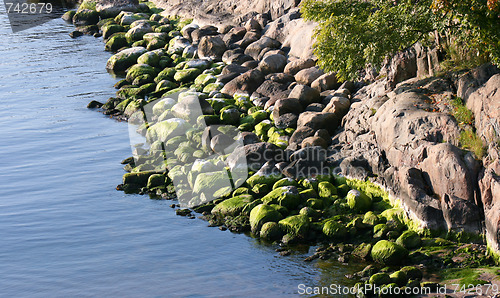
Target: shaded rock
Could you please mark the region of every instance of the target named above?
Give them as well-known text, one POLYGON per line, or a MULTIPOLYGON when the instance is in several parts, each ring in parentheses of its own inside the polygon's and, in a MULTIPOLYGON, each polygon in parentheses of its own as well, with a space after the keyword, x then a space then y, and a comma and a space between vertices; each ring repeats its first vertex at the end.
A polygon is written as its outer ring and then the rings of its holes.
POLYGON ((303 127, 298 127, 292 135, 289 141, 289 146, 288 148, 292 150, 296 150, 306 138, 314 135, 316 131, 313 128, 305 126, 303 127))
POLYGON ((117 16, 121 11, 134 12, 139 11, 139 2, 136 0, 100 0, 96 2, 96 10, 99 14, 102 19, 109 18, 113 18, 117 16))
POLYGON ((328 147, 328 144, 326 140, 322 138, 314 136, 310 137, 308 137, 302 141, 301 146, 303 148, 308 147, 312 147, 319 146, 325 149, 328 147))
POLYGON ((223 69, 221 74, 224 75, 230 74, 233 73, 241 74, 247 72, 249 69, 243 66, 236 64, 230 64, 226 66, 223 69))
POLYGON ((254 60, 258 60, 261 52, 263 50, 266 48, 274 49, 278 49, 281 45, 281 43, 276 40, 273 39, 266 36, 265 36, 254 42, 249 45, 248 46, 245 50, 245 54, 251 56, 254 60))
POLYGON ((270 143, 261 142, 259 143, 249 144, 242 147, 238 148, 232 153, 228 157, 226 161, 227 165, 232 169, 236 168, 238 166, 238 162, 242 155, 246 158, 248 168, 254 171, 257 171, 262 168, 265 163, 269 161, 273 161, 277 163, 283 161, 285 156, 284 151, 275 145, 270 143))
POLYGON ((299 71, 310 68, 315 66, 316 63, 312 59, 308 58, 309 59, 299 59, 289 62, 286 66, 283 73, 293 76, 295 76, 299 71))
POLYGON ((323 104, 319 103, 313 103, 309 105, 308 105, 304 111, 309 112, 324 112, 322 111, 326 108, 325 107, 323 104))
POLYGON ((234 44, 239 46, 244 49, 245 49, 251 44, 258 40, 261 36, 259 33, 252 31, 248 32, 246 32, 243 38, 237 42, 234 43, 234 44))
POLYGON ((332 90, 339 86, 335 73, 327 73, 320 76, 311 83, 311 87, 321 92, 328 90, 332 90))
POLYGON ((296 128, 297 126, 298 116, 292 113, 287 113, 282 115, 277 118, 274 118, 274 122, 276 127, 280 129, 291 128, 296 128))
POLYGON ((77 11, 73 17, 73 24, 78 27, 78 26, 82 26, 95 25, 99 22, 99 13, 93 10, 87 9, 82 9, 77 11))
POLYGON ((332 113, 328 113, 320 112, 322 113, 309 112, 305 112, 300 114, 297 125, 298 127, 302 127, 306 126, 311 128, 315 131, 321 129, 326 129, 331 135, 335 131, 340 121, 338 115, 332 113))
POLYGON ((148 50, 142 47, 134 47, 127 49, 123 50, 109 58, 106 65, 106 69, 116 71, 123 71, 136 63, 138 58, 148 50))
POLYGON ((277 100, 281 98, 285 98, 289 96, 290 90, 287 89, 288 85, 270 80, 265 80, 259 87, 251 97, 268 97, 271 101, 268 106, 269 106, 277 100))
POLYGON ((198 43, 201 39, 201 38, 205 36, 209 36, 218 35, 218 28, 214 26, 208 25, 200 28, 198 28, 192 31, 192 33, 190 35, 193 43, 198 43))
POLYGON ((267 56, 259 63, 259 68, 263 74, 282 72, 286 64, 287 60, 288 59, 284 56, 279 54, 275 54, 267 56))
POLYGON ((280 99, 275 102, 273 112, 273 118, 276 119, 285 114, 290 113, 297 115, 299 115, 303 110, 302 106, 297 98, 286 98, 284 99, 280 99))
POLYGON ((258 70, 251 70, 244 73, 227 83, 220 92, 228 94, 232 96, 236 93, 239 92, 250 94, 256 90, 264 81, 264 75, 258 70))

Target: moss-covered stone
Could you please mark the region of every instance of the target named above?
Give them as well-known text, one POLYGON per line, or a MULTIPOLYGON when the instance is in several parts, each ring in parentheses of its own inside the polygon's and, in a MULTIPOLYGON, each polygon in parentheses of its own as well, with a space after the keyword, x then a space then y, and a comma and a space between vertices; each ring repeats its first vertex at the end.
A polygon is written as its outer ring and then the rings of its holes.
POLYGON ((99 22, 100 16, 99 18, 99 13, 94 10, 90 9, 79 9, 74 15, 72 21, 73 19, 73 24, 76 26, 82 26, 95 25, 99 22))
POLYGON ((294 180, 296 179, 288 178, 283 178, 274 183, 272 189, 274 189, 285 186, 292 186, 299 187, 298 183, 294 180))
POLYGON ((224 86, 224 84, 219 82, 213 82, 215 83, 210 83, 206 85, 203 89, 203 92, 206 93, 210 93, 216 91, 220 91, 224 86))
POLYGON ((194 80, 198 76, 200 75, 202 71, 200 69, 192 68, 188 68, 190 69, 177 70, 177 71, 174 76, 174 80, 178 82, 186 83, 194 80))
POLYGON ((383 285, 390 284, 392 281, 389 275, 385 273, 376 273, 370 277, 369 283, 377 286, 381 286, 383 285))
POLYGON ((349 191, 349 192, 346 198, 347 200, 348 205, 354 210, 358 212, 366 212, 370 210, 372 206, 372 200, 365 194, 357 190, 352 189, 354 190, 349 191))
POLYGON ((412 231, 406 231, 397 238, 396 243, 408 249, 412 249, 415 248, 420 247, 421 243, 421 241, 420 237, 416 232, 412 231))
POLYGON ((129 45, 125 37, 124 33, 119 32, 121 33, 116 33, 111 36, 107 41, 105 45, 105 50, 108 51, 115 52, 124 47, 126 47, 129 45))
POLYGON ((335 186, 329 182, 327 181, 323 181, 318 183, 318 191, 319 197, 324 198, 330 198, 335 195, 337 195, 337 190, 335 186))
POLYGON ((246 194, 248 195, 242 195, 225 200, 215 206, 212 210, 212 214, 224 217, 225 216, 236 216, 241 213, 244 207, 249 203, 253 201, 253 196, 246 194))
POLYGON ((327 237, 335 239, 341 239, 347 235, 347 230, 346 228, 343 224, 336 221, 332 219, 333 220, 328 220, 324 223, 323 228, 323 232, 327 237))
POLYGON ((259 172, 257 172, 249 178, 247 179, 246 183, 252 187, 258 184, 263 184, 272 185, 278 181, 279 180, 283 178, 283 174, 269 175, 265 175, 259 172))
POLYGON ((152 189, 158 187, 165 187, 165 176, 162 174, 154 174, 150 176, 148 180, 147 187, 148 189, 152 189))
POLYGON ((376 239, 384 238, 389 231, 390 231, 386 224, 379 224, 374 226, 373 231, 374 236, 372 236, 376 239))
POLYGON ((211 83, 215 83, 217 79, 214 75, 210 74, 200 74, 194 81, 194 83, 198 85, 205 86, 211 83))
POLYGON ((402 268, 401 267, 400 271, 404 272, 409 280, 421 280, 423 276, 423 274, 421 270, 413 266, 406 266, 402 268))
POLYGON ((379 240, 373 247, 371 252, 371 256, 373 260, 382 264, 391 265, 395 265, 400 264, 404 262, 408 256, 408 251, 403 247, 393 242, 385 240, 379 240))
POLYGON ((146 64, 136 64, 131 67, 127 72, 127 76, 126 77, 127 81, 132 82, 133 82, 136 77, 143 75, 149 75, 153 77, 156 77, 157 73, 154 67, 151 66, 146 64))
POLYGON ((353 251, 352 254, 357 257, 365 260, 369 259, 372 247, 372 244, 370 243, 362 243, 356 247, 353 251))
POLYGON ((235 125, 239 123, 240 116, 240 112, 235 108, 234 108, 226 107, 228 108, 223 108, 220 112, 220 119, 222 123, 229 125, 235 125))
POLYGON ((176 72, 175 68, 167 68, 159 72, 155 79, 155 83, 156 81, 157 83, 163 80, 166 80, 173 81, 175 76, 176 72))
POLYGON ((174 119, 169 119, 155 124, 148 129, 146 136, 148 140, 152 143, 158 140, 163 142, 167 142, 171 137, 176 136, 182 135, 191 128, 190 124, 184 120, 176 118, 172 118, 174 119))
POLYGON ((391 274, 390 273, 390 277, 393 283, 394 283, 401 287, 406 285, 408 281, 408 279, 406 273, 402 271, 396 271, 391 274))
POLYGON ((153 67, 157 67, 159 65, 160 57, 157 52, 151 51, 148 52, 143 54, 138 58, 137 63, 140 64, 145 64, 149 65, 153 67))
POLYGON ((277 204, 285 207, 290 210, 294 209, 301 203, 301 199, 299 194, 296 188, 292 186, 285 186, 273 190, 262 198, 263 204, 277 204))
POLYGON ((171 90, 177 87, 177 84, 171 81, 167 80, 161 80, 163 81, 159 81, 156 87, 156 91, 164 91, 171 90))
POLYGON ((370 211, 366 213, 365 214, 363 218, 363 223, 370 226, 375 226, 381 222, 379 218, 374 212, 370 211))
POLYGON ((278 222, 281 228, 288 233, 292 235, 304 237, 306 236, 310 226, 310 220, 308 216, 302 215, 293 215, 295 216, 290 216, 278 222))
POLYGON ((262 226, 267 222, 277 222, 283 218, 281 214, 272 207, 268 205, 261 204, 253 208, 250 213, 250 223, 252 232, 256 234, 260 231, 262 226))
POLYGON ((123 26, 116 24, 109 24, 107 25, 106 25, 101 28, 103 36, 104 41, 105 40, 109 39, 112 35, 119 32, 123 32, 123 36, 125 37, 125 29, 123 26))
POLYGON ((337 186, 337 192, 339 196, 344 197, 346 196, 351 189, 347 184, 342 184, 339 186, 337 186))
POLYGON ((149 171, 145 172, 140 172, 128 173, 124 174, 123 179, 123 184, 134 184, 139 185, 142 187, 147 185, 150 176, 156 173, 154 172, 149 171))
POLYGON ((281 239, 283 235, 283 232, 280 227, 278 223, 274 222, 268 222, 264 223, 260 231, 260 237, 267 240, 273 241, 281 239))

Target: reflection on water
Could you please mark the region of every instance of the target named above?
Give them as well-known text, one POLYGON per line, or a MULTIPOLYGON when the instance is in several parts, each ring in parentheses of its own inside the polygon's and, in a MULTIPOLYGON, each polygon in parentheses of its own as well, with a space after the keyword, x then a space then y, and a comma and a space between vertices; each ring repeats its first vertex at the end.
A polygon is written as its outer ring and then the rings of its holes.
POLYGON ((0 101, 2 108, 0 115, 0 265, 0 297, 24 297, 113 296, 128 297, 177 296, 287 296, 297 293, 298 284, 317 285, 348 281, 343 277, 350 269, 332 262, 315 261, 311 263, 304 262, 305 252, 298 252, 287 257, 278 257, 275 246, 263 244, 248 236, 208 228, 205 221, 178 217, 169 207, 170 201, 151 200, 144 196, 126 195, 114 190, 124 172, 119 161, 131 155, 126 124, 117 122, 84 107, 91 100, 105 101, 116 92, 112 87, 116 80, 103 69, 110 53, 104 52, 102 41, 86 36, 73 40, 67 35, 74 29, 60 20, 54 20, 41 26, 14 34, 9 29, 4 8, 0 5, 0 101))

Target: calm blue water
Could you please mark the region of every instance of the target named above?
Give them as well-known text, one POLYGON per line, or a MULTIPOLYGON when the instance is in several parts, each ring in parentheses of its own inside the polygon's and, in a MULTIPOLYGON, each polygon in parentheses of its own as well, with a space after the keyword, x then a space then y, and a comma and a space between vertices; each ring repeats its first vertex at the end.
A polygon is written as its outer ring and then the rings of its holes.
POLYGON ((119 162, 130 155, 127 126, 85 108, 90 100, 104 101, 116 92, 112 87, 116 80, 106 73, 104 66, 110 54, 103 51, 103 41, 87 36, 74 40, 67 35, 74 28, 60 20, 54 20, 41 26, 15 34, 11 33, 4 10, 0 5, 0 204, 0 297, 28 297, 109 296, 113 297, 218 296, 283 296, 297 293, 297 286, 301 283, 312 286, 343 282, 346 269, 332 262, 304 263, 300 253, 287 257, 279 257, 273 247, 260 244, 252 238, 207 227, 207 223, 198 219, 192 220, 177 216, 169 206, 170 201, 149 200, 146 196, 126 195, 115 190, 124 172, 119 162))

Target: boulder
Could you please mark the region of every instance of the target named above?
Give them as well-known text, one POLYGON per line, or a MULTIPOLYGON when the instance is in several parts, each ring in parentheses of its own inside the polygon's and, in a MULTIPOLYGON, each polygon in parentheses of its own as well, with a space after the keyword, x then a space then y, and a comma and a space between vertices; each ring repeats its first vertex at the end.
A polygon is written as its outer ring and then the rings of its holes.
POLYGON ((86 9, 82 9, 77 11, 73 17, 73 24, 78 27, 81 26, 96 25, 99 21, 99 13, 94 10, 86 9))
POLYGON ((246 205, 254 200, 253 196, 246 194, 248 195, 242 195, 238 196, 225 200, 218 204, 212 209, 211 213, 222 218, 226 216, 235 216, 239 215, 246 205))
POLYGON ((115 52, 125 47, 126 47, 130 46, 125 36, 125 33, 121 32, 112 35, 107 41, 105 45, 105 50, 108 51, 115 52))
POLYGON ((308 216, 304 215, 294 215, 281 220, 278 222, 282 230, 287 232, 287 233, 292 235, 295 236, 305 237, 310 227, 310 220, 308 216))
POLYGON ((337 78, 335 73, 327 73, 320 76, 311 83, 311 87, 321 92, 328 90, 332 90, 336 88, 337 86, 341 84, 338 84, 337 78))
POLYGON ((341 119, 348 111, 351 103, 350 102, 348 98, 338 96, 334 96, 329 99, 329 102, 323 110, 323 112, 332 113, 338 114, 341 119))
POLYGON ((340 121, 339 116, 333 113, 304 112, 299 115, 297 126, 302 127, 306 126, 311 128, 315 131, 321 129, 325 129, 331 134, 333 134, 337 127, 340 121))
POLYGON ((205 36, 201 38, 198 47, 198 56, 202 58, 207 57, 217 58, 221 58, 226 50, 226 45, 220 36, 205 36))
POLYGON ((294 128, 298 127, 297 126, 298 116, 292 113, 286 113, 274 119, 275 126, 279 129, 294 128))
POLYGON ((147 139, 150 144, 154 143, 156 141, 167 142, 171 138, 178 136, 184 135, 192 126, 186 121, 182 119, 176 118, 172 118, 155 124, 148 129, 146 136, 147 139))
POLYGON ((103 36, 103 39, 106 40, 110 38, 113 34, 126 31, 124 27, 120 25, 116 24, 108 24, 110 25, 106 25, 101 28, 103 36))
POLYGON ((335 239, 341 239, 345 237, 347 233, 347 230, 344 224, 337 222, 333 220, 329 220, 325 222, 325 223, 322 230, 324 235, 325 235, 330 238, 335 239))
POLYGON ((109 18, 113 18, 117 16, 121 11, 134 12, 139 10, 139 0, 97 0, 96 3, 96 10, 99 14, 102 19, 109 18))
POLYGON ((275 54, 267 56, 262 60, 261 60, 259 64, 259 68, 264 75, 272 73, 277 73, 282 72, 285 66, 287 61, 286 57, 280 54, 275 54))
POLYGON ((304 108, 308 106, 309 104, 314 103, 319 103, 320 101, 320 94, 317 90, 305 85, 303 85, 297 84, 292 90, 289 96, 289 97, 293 98, 297 98, 301 103, 304 108))
POLYGON ((192 31, 190 35, 193 43, 198 43, 201 39, 201 38, 205 36, 209 36, 218 35, 218 28, 214 26, 208 25, 200 28, 198 28, 192 31))
POLYGON ((245 54, 251 56, 254 60, 258 60, 259 56, 262 51, 263 50, 267 48, 274 49, 278 49, 281 45, 281 43, 276 40, 273 39, 266 36, 265 36, 254 42, 249 45, 248 46, 245 50, 245 54))
POLYGON ((250 213, 250 219, 249 219, 252 232, 257 234, 261 229, 264 224, 268 222, 277 222, 282 219, 282 215, 274 208, 268 205, 260 204, 252 209, 250 213))
POLYGON ((315 66, 316 63, 312 59, 308 58, 306 59, 300 59, 294 60, 288 63, 284 69, 284 73, 293 76, 295 76, 299 71, 310 68, 315 66))
POLYGON ((286 208, 289 210, 293 210, 298 207, 301 202, 301 198, 297 189, 295 186, 283 186, 272 190, 272 191, 267 194, 262 198, 262 202, 267 205, 277 204, 286 208))
POLYGON ((373 247, 371 251, 371 256, 373 260, 382 264, 387 265, 396 265, 401 264, 405 262, 408 255, 408 251, 403 247, 393 242, 385 240, 379 240, 373 247))
MULTIPOLYGON (((322 70, 315 66, 316 67, 312 67, 301 70, 295 74, 295 79, 298 84, 306 85, 310 85, 317 79, 325 73, 322 70)), ((321 90, 317 90, 320 91, 321 93, 321 90)))
POLYGON ((363 213, 368 211, 371 209, 372 205, 372 199, 365 194, 357 190, 353 189, 354 190, 350 190, 346 197, 349 207, 359 213, 363 213))
POLYGON ((420 247, 421 243, 421 241, 420 237, 416 232, 412 231, 406 231, 397 238, 396 243, 399 245, 408 249, 411 249, 420 247))
POLYGON ((127 70, 127 73, 126 80, 130 82, 133 82, 135 78, 136 78, 143 75, 149 75, 153 77, 156 77, 157 73, 155 68, 149 65, 145 64, 136 64, 127 70))
POLYGON ((285 154, 282 149, 271 143, 259 142, 260 143, 248 144, 237 149, 227 157, 226 162, 230 169, 236 168, 238 166, 238 162, 241 157, 242 156, 246 157, 247 165, 249 169, 253 171, 257 171, 263 167, 268 161, 272 161, 276 163, 283 161, 285 154))
POLYGON ((153 29, 149 23, 144 22, 128 30, 125 36, 126 36, 128 42, 131 43, 135 41, 139 41, 139 40, 143 39, 144 35, 147 33, 153 32, 153 29))
POLYGON ((249 70, 227 83, 221 91, 223 93, 228 94, 232 96, 239 92, 250 94, 256 90, 264 81, 264 75, 258 70, 249 70))
POLYGON ((262 225, 262 227, 260 231, 260 238, 271 241, 279 240, 283 236, 283 232, 280 227, 278 223, 274 222, 267 222, 262 225))
POLYGON ((303 108, 298 99, 294 98, 287 98, 283 99, 280 99, 275 102, 273 112, 273 118, 276 119, 280 117, 280 116, 288 113, 292 113, 296 115, 299 115, 303 110, 303 108))

